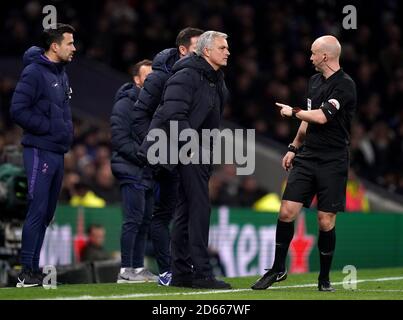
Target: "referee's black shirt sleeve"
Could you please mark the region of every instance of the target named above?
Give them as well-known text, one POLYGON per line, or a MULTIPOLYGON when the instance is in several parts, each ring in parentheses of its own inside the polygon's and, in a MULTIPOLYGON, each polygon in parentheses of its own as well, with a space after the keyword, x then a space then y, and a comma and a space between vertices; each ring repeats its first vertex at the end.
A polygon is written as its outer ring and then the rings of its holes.
POLYGON ((321 110, 322 110, 328 121, 332 120, 340 109, 344 107, 348 104, 355 100, 354 96, 355 92, 354 84, 350 81, 343 79, 343 81, 340 81, 335 87, 329 97, 327 101, 323 103, 323 106, 321 106, 321 110))

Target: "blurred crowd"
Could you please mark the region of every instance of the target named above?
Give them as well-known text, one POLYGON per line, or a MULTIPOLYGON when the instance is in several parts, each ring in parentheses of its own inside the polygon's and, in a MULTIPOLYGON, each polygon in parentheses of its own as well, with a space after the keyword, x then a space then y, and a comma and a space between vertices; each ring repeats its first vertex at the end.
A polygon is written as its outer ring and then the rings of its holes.
MULTIPOLYGON (((122 72, 128 72, 133 63, 145 58, 151 58, 162 49, 173 46, 177 32, 186 25, 228 33, 231 54, 229 65, 225 71, 231 99, 224 112, 225 118, 249 128, 255 128, 260 135, 268 137, 286 145, 291 142, 299 123, 282 120, 273 104, 277 101, 295 106, 304 106, 308 78, 314 73, 309 60, 311 42, 322 34, 333 34, 340 38, 343 47, 341 65, 356 81, 358 92, 358 109, 351 136, 351 164, 358 175, 395 193, 403 194, 403 66, 402 29, 403 4, 396 0, 357 3, 358 30, 346 30, 342 28, 343 2, 327 0, 285 2, 280 0, 266 1, 254 1, 252 5, 245 1, 203 0, 169 2, 157 0, 109 0, 99 1, 91 0, 83 2, 53 1, 58 10, 59 21, 72 24, 77 30, 76 41, 79 54, 106 64, 122 72)), ((110 146, 108 119, 102 124, 89 124, 87 120, 74 119, 75 139, 73 148, 66 156, 66 171, 62 198, 68 202, 74 194, 90 190, 109 203, 119 201, 119 192, 109 166, 110 146)), ((41 32, 44 2, 34 0, 3 3, 0 13, 2 45, 0 51, 2 56, 21 56, 41 32)), ((241 178, 234 175, 232 166, 224 166, 217 170, 210 183, 212 203, 239 206, 249 206, 269 191, 260 189, 254 177, 241 178)), ((0 73, 0 104, 1 108, 0 145, 19 142, 20 131, 12 125, 8 115, 8 108, 16 79, 3 79, 0 73)))

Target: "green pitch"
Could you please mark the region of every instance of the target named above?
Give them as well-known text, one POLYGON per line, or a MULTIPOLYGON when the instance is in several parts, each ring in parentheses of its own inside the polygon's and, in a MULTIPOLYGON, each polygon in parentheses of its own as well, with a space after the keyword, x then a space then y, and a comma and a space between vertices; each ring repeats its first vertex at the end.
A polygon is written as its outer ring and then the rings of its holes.
POLYGON ((403 300, 403 268, 394 268, 390 269, 363 269, 357 271, 357 289, 344 289, 342 284, 345 276, 340 270, 332 272, 331 279, 336 291, 332 293, 317 291, 316 284, 317 273, 295 274, 290 274, 287 280, 276 284, 270 289, 262 291, 254 291, 250 289, 251 284, 257 280, 256 276, 249 277, 231 278, 225 279, 233 286, 233 290, 215 290, 185 289, 159 286, 155 283, 127 284, 99 284, 77 285, 60 285, 55 289, 45 289, 41 287, 33 288, 0 288, 0 299, 109 299, 124 299, 171 300, 175 299, 184 300, 237 300, 260 299, 273 300, 277 299, 286 300, 302 299, 307 300, 334 300, 338 299, 349 300, 363 300, 372 299, 376 300, 389 299, 396 299, 403 300))

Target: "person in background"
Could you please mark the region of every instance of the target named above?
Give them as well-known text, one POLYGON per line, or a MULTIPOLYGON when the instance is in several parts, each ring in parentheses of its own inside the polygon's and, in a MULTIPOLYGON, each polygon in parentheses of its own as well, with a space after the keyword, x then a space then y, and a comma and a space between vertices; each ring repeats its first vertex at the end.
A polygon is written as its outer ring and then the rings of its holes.
POLYGON ((346 191, 346 211, 352 211, 369 212, 370 208, 368 198, 366 194, 366 190, 365 187, 358 178, 356 174, 352 168, 349 169, 346 191))
POLYGON ((80 261, 83 262, 89 262, 106 260, 111 259, 111 255, 105 251, 104 247, 105 237, 105 228, 101 225, 97 224, 93 224, 88 227, 87 234, 87 241, 81 252, 81 256, 80 261))
POLYGON ((119 182, 122 199, 123 221, 121 235, 121 268, 117 278, 117 283, 131 283, 151 281, 156 281, 157 277, 144 267, 144 261, 147 235, 149 230, 154 201, 153 192, 154 185, 151 168, 141 166, 136 154, 142 139, 135 133, 134 114, 133 109, 139 93, 144 83, 144 79, 151 73, 151 60, 142 60, 135 65, 133 71, 133 82, 126 83, 117 92, 110 120, 112 141, 111 140, 112 149, 111 168, 113 174, 119 182))
POLYGON ((73 194, 70 200, 69 199, 69 204, 73 207, 77 207, 98 208, 105 208, 106 204, 105 200, 100 197, 91 190, 89 185, 84 182, 77 182, 73 188, 73 194))

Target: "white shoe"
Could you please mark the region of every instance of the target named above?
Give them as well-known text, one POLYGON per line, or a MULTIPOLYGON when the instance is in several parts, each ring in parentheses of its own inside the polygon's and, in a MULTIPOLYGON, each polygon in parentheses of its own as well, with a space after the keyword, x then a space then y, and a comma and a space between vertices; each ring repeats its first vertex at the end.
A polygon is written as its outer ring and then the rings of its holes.
POLYGON ((147 269, 144 268, 135 274, 140 275, 143 277, 147 279, 147 281, 155 281, 155 283, 158 279, 158 276, 152 273, 147 269))
POLYGON ((132 268, 126 268, 126 269, 123 273, 119 273, 118 276, 117 283, 141 283, 146 282, 149 280, 147 278, 137 272, 132 268))

